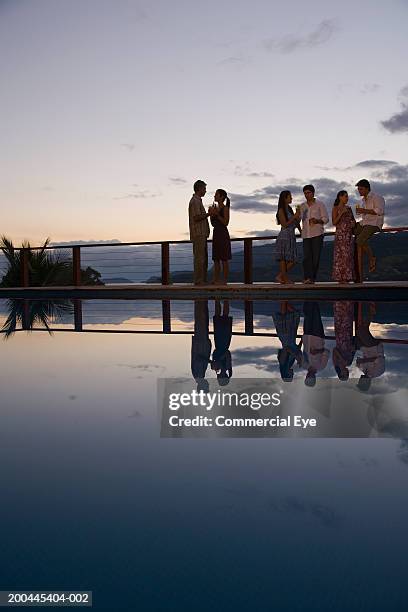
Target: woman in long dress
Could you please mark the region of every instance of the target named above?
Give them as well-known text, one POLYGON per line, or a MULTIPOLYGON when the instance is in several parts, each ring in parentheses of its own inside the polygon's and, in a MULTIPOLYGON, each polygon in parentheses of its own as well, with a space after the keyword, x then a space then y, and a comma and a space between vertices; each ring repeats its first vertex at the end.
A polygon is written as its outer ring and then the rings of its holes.
POLYGON ((332 216, 332 221, 336 229, 334 245, 333 260, 332 279, 341 283, 347 283, 352 282, 355 278, 354 247, 354 243, 353 228, 356 222, 352 211, 348 204, 348 193, 344 190, 340 190, 333 205, 332 216))
POLYGON ((210 220, 213 227, 212 256, 214 263, 214 284, 220 284, 221 266, 222 268, 223 284, 227 284, 229 269, 229 262, 231 259, 231 243, 228 228, 230 217, 230 200, 225 189, 217 189, 214 197, 215 203, 210 209, 210 220))
POLYGON ((277 224, 282 227, 276 241, 276 257, 279 262, 280 270, 275 279, 282 284, 287 284, 291 282, 288 276, 288 271, 295 265, 297 258, 295 231, 296 227, 299 227, 300 212, 299 208, 295 213, 290 205, 292 201, 292 196, 290 191, 285 190, 280 193, 276 218, 277 224))

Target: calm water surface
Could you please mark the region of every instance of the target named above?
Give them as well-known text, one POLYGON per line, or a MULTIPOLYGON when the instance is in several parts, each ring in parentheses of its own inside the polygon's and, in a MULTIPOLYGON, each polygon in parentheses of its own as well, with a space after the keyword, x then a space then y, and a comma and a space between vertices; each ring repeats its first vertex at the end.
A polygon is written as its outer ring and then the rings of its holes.
MULTIPOLYGON (((0 482, 3 502, 0 509, 2 552, 0 563, 1 589, 44 590, 93 590, 95 610, 197 610, 335 610, 406 610, 408 463, 403 423, 393 439, 161 439, 156 396, 157 377, 192 376, 192 335, 206 336, 206 304, 94 300, 76 304, 76 328, 73 304, 46 305, 0 302, 0 321, 10 336, 0 341, 1 373, 0 482), (55 330, 51 336, 44 328, 45 320, 55 330)), ((216 348, 228 350, 233 377, 281 377, 278 353, 294 330, 299 344, 305 335, 305 312, 316 329, 319 315, 326 335, 318 377, 337 377, 333 356, 336 346, 346 360, 350 378, 381 377, 386 381, 406 373, 408 329, 405 304, 352 305, 353 321, 333 319, 344 315, 328 303, 317 304, 318 314, 303 304, 255 303, 245 307, 244 303, 217 304, 208 301, 210 360, 216 348), (352 363, 345 353, 344 333, 353 330, 352 363), (226 339, 228 324, 212 317, 232 317, 233 336, 226 339), (212 336, 214 322, 219 338, 212 336)), ((305 378, 306 368, 294 363, 294 378, 305 378)), ((204 373, 206 380, 217 378, 210 364, 204 373)))

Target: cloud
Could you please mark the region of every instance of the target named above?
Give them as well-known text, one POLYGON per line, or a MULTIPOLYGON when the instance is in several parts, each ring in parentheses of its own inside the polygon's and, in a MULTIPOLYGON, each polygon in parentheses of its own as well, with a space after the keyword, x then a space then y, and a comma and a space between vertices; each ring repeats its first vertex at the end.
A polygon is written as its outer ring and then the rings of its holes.
POLYGON ((135 144, 131 143, 122 143, 121 146, 130 152, 132 152, 135 148, 135 144))
POLYGON ((234 66, 238 68, 240 68, 244 66, 249 60, 245 57, 240 55, 236 55, 234 56, 230 56, 217 62, 217 65, 222 66, 234 66))
POLYGON ((319 46, 328 42, 339 28, 335 19, 325 19, 318 24, 312 31, 307 34, 298 36, 291 34, 285 36, 277 39, 275 38, 266 40, 264 43, 264 47, 269 51, 276 51, 285 54, 289 54, 301 49, 313 48, 319 46))
POLYGON ((274 210, 273 205, 263 200, 250 195, 234 194, 230 194, 230 198, 232 203, 233 209, 243 212, 266 213, 272 214, 274 210))
POLYGON ((181 177, 169 177, 170 182, 173 184, 178 186, 187 184, 188 181, 185 179, 181 177))
POLYGON ((297 497, 286 497, 286 498, 279 500, 272 499, 269 504, 270 509, 274 512, 282 513, 286 515, 292 515, 296 517, 300 515, 308 515, 325 527, 338 529, 340 527, 344 524, 345 518, 337 512, 337 510, 333 507, 322 503, 310 502, 308 500, 297 497))
POLYGON ((130 193, 123 196, 118 196, 112 199, 118 200, 125 199, 148 199, 157 197, 161 195, 160 191, 156 193, 148 190, 140 190, 133 193, 130 193))
POLYGON ((316 168, 327 171, 340 171, 342 172, 360 168, 370 170, 370 169, 385 168, 395 165, 398 165, 398 162, 389 160, 364 160, 354 165, 346 167, 334 167, 320 166, 316 166, 316 168))
POLYGON ((355 175, 352 180, 338 181, 328 177, 303 178, 293 177, 278 183, 272 183, 254 191, 250 195, 236 194, 231 194, 231 204, 234 209, 244 212, 251 212, 272 214, 276 212, 277 199, 281 191, 286 190, 291 191, 295 199, 299 200, 303 198, 302 188, 307 183, 312 183, 316 189, 316 196, 324 202, 330 210, 338 191, 344 189, 348 190, 352 202, 359 198, 355 186, 356 181, 362 178, 361 174, 366 174, 370 181, 373 191, 383 195, 386 201, 385 218, 386 224, 390 226, 397 226, 406 225, 406 203, 408 199, 408 165, 403 165, 390 160, 376 160, 364 160, 346 169, 355 171, 355 175))
POLYGON ((234 175, 239 176, 243 176, 253 178, 273 178, 274 174, 268 171, 252 171, 247 163, 244 165, 236 165, 234 169, 234 175))
POLYGON ((360 90, 361 93, 365 95, 377 92, 380 88, 381 86, 377 83, 365 83, 360 90))
POLYGON ((380 122, 385 129, 391 133, 397 133, 408 132, 408 84, 400 92, 401 105, 402 109, 399 113, 395 113, 388 119, 380 122))

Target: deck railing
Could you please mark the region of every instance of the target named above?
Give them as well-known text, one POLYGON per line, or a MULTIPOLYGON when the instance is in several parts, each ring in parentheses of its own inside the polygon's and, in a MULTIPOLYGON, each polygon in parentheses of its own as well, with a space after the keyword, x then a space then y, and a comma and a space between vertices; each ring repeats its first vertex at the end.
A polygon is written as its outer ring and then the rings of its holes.
MULTIPOLYGON (((175 240, 173 241, 157 241, 79 244, 69 245, 54 245, 45 247, 46 250, 61 251, 68 251, 68 256, 72 257, 72 286, 80 286, 82 282, 82 276, 81 267, 84 262, 83 256, 85 251, 89 254, 91 249, 100 248, 104 254, 108 255, 107 259, 99 258, 96 262, 106 261, 111 262, 115 261, 113 254, 118 249, 125 247, 135 247, 139 249, 143 247, 149 248, 150 260, 156 263, 162 285, 171 285, 171 276, 170 271, 171 259, 170 246, 175 245, 186 245, 192 242, 188 240, 175 240), (157 253, 151 253, 151 249, 156 246, 157 253), (157 255, 160 259, 160 264, 157 260, 157 255)), ((262 242, 275 241, 278 235, 268 235, 264 236, 254 236, 242 238, 231 238, 233 244, 240 242, 243 243, 243 280, 245 284, 253 284, 253 243, 257 241, 262 242)), ((20 287, 30 287, 29 252, 28 248, 14 248, 20 251, 20 287)), ((408 226, 402 227, 389 227, 382 229, 382 233, 398 233, 408 231, 408 226)), ((333 236, 336 232, 329 231, 324 233, 325 237, 333 236)), ((44 247, 30 247, 31 251, 44 249, 44 247)), ((135 264, 120 265, 121 269, 126 266, 135 268, 135 264)), ((136 278, 141 278, 140 274, 136 278)))

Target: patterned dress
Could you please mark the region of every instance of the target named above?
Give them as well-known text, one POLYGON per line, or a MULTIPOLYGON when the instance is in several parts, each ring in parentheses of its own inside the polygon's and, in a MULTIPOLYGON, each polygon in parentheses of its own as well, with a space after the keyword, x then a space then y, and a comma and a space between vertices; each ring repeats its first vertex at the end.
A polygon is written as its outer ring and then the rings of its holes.
POLYGON ((353 222, 354 218, 351 208, 347 206, 345 211, 336 226, 333 257, 332 280, 340 282, 348 282, 355 280, 354 255, 354 237, 352 232, 353 228, 353 222))
POLYGON ((350 366, 353 361, 355 353, 355 343, 353 337, 354 311, 354 302, 347 300, 343 301, 335 301, 333 305, 334 317, 334 327, 336 342, 335 351, 333 351, 333 362, 335 367, 341 367, 350 366))
MULTIPOLYGON (((277 260, 280 261, 282 260, 286 262, 296 262, 297 258, 296 240, 295 235, 296 224, 293 223, 285 228, 282 227, 276 241, 275 251, 277 260)), ((295 215, 292 212, 288 211, 288 220, 292 218, 295 215)))

